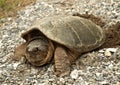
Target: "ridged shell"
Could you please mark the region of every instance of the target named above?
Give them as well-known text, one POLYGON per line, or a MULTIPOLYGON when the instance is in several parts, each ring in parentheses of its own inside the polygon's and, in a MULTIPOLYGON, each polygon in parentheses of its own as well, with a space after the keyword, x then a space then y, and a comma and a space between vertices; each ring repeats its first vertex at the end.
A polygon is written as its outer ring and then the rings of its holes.
POLYGON ((98 26, 91 21, 77 16, 55 16, 51 17, 48 17, 41 19, 36 20, 35 24, 25 33, 23 34, 26 34, 33 30, 35 29, 33 28, 38 28, 44 35, 50 39, 67 47, 71 49, 75 50, 79 52, 85 52, 89 51, 98 47, 102 44, 104 43, 105 37, 103 30, 98 26))

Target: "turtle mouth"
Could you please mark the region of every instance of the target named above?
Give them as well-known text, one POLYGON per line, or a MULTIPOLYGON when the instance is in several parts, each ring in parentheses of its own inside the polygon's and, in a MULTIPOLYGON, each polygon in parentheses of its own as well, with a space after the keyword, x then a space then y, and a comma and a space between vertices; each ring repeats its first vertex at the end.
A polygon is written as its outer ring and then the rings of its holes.
POLYGON ((32 65, 37 66, 41 66, 47 63, 43 62, 43 60, 38 60, 36 61, 29 61, 32 65))
POLYGON ((41 66, 47 63, 46 58, 42 58, 39 56, 36 57, 35 55, 34 57, 32 56, 26 55, 26 57, 27 61, 31 63, 32 65, 37 66, 41 66))

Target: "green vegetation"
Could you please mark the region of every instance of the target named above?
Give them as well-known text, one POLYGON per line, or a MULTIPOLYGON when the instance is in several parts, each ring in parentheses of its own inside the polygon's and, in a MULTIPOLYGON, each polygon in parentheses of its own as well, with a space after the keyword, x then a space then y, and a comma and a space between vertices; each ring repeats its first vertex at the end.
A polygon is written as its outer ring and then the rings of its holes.
POLYGON ((16 8, 18 5, 19 4, 19 0, 0 0, 0 18, 2 18, 8 16, 13 16, 14 14, 15 12, 16 14, 16 8))
POLYGON ((9 16, 11 17, 16 15, 17 10, 19 10, 27 5, 35 2, 37 0, 0 0, 0 18, 6 17, 9 16))
POLYGON ((6 3, 5 0, 0 0, 0 8, 4 8, 6 3))

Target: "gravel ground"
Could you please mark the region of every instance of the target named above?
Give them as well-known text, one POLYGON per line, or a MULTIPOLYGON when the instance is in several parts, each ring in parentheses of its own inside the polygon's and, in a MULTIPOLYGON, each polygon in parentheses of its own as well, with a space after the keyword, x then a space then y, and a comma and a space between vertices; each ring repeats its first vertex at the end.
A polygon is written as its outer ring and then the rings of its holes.
POLYGON ((102 18, 107 24, 107 26, 118 21, 120 21, 120 1, 118 0, 37 0, 35 4, 27 6, 25 9, 18 12, 18 16, 14 18, 1 19, 0 22, 4 23, 0 30, 0 85, 120 85, 120 49, 119 47, 115 48, 109 48, 91 52, 83 55, 72 65, 72 70, 69 76, 58 78, 54 75, 54 66, 53 64, 49 64, 45 66, 41 67, 34 67, 29 64, 25 64, 24 58, 19 61, 15 61, 13 60, 14 54, 14 48, 19 44, 23 42, 24 42, 24 40, 20 38, 21 33, 25 31, 28 27, 30 27, 37 18, 42 18, 46 16, 65 14, 66 15, 70 15, 77 12, 82 13, 87 13, 85 12, 91 13, 102 18))

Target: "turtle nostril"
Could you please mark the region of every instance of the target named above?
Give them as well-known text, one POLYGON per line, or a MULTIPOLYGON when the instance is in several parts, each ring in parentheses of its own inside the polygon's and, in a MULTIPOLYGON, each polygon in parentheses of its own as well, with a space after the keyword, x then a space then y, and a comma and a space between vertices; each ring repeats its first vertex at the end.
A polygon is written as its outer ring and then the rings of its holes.
POLYGON ((39 48, 37 47, 26 47, 26 52, 31 53, 35 53, 39 51, 39 48))

